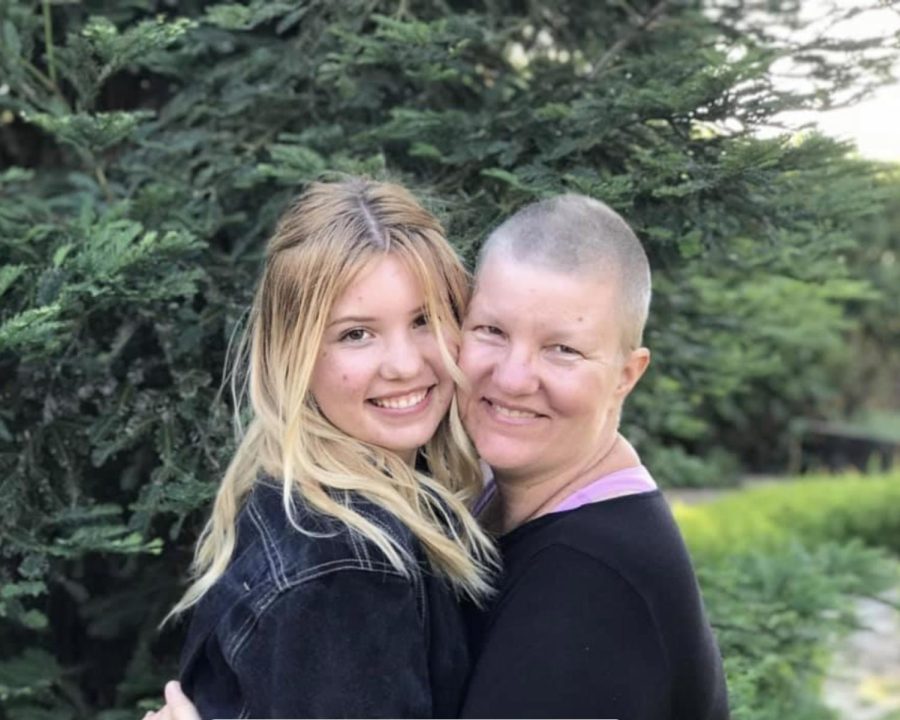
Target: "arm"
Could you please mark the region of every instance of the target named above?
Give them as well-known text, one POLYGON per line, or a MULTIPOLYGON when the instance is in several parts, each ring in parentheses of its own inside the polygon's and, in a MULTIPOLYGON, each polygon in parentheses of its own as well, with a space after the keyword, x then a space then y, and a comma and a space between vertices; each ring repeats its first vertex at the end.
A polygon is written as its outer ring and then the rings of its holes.
POLYGON ((251 717, 427 717, 432 713, 425 636, 417 605, 417 587, 410 581, 378 571, 347 569, 330 573, 284 593, 267 608, 243 647, 237 652, 236 669, 251 717))
POLYGON ((596 559, 564 546, 551 546, 540 553, 511 589, 502 593, 473 672, 463 705, 462 717, 500 718, 509 717, 567 717, 620 718, 624 720, 662 720, 669 717, 669 673, 653 622, 641 597, 619 574, 596 559))

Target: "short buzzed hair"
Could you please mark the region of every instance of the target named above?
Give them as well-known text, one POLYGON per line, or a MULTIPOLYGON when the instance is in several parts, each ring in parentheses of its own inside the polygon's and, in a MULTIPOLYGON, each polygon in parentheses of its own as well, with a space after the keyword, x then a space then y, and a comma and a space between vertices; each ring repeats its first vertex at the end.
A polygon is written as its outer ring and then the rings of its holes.
POLYGON ((651 300, 651 281, 649 263, 641 243, 624 219, 605 204, 592 198, 576 194, 566 194, 527 205, 515 213, 492 232, 483 244, 478 256, 477 269, 481 268, 487 257, 499 251, 507 253, 516 260, 535 264, 553 271, 573 274, 612 277, 619 283, 622 317, 622 342, 626 352, 640 347, 651 300))

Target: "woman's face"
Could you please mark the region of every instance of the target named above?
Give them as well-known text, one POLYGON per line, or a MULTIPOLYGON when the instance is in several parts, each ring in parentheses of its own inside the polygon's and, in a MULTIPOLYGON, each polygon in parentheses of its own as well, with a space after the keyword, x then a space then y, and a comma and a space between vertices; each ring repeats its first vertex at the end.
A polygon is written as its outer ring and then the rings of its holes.
POLYGON ((635 351, 622 358, 618 292, 614 282, 603 283, 573 274, 557 273, 504 257, 491 257, 479 272, 476 289, 464 324, 459 363, 470 384, 466 392, 459 393, 464 423, 481 456, 499 476, 531 478, 578 476, 615 435, 621 401, 643 372, 649 357, 646 350, 635 351))
POLYGON ((417 279, 400 259, 389 254, 370 263, 338 298, 332 308, 312 377, 311 391, 321 411, 335 426, 348 435, 394 452, 411 463, 417 449, 431 438, 448 409, 454 389, 453 382, 441 358, 436 337, 427 321, 423 291, 417 279))

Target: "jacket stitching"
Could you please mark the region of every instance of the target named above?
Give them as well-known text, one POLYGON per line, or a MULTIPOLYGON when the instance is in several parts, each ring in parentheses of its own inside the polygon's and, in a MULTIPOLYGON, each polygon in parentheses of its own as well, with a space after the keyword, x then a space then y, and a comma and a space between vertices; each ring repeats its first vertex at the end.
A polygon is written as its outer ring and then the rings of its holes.
POLYGON ((394 567, 388 563, 382 562, 371 563, 367 566, 361 565, 355 557, 323 563, 300 573, 296 576, 283 587, 277 586, 265 594, 255 605, 255 610, 236 631, 230 651, 226 652, 230 662, 235 663, 239 653, 258 621, 268 608, 282 593, 316 579, 338 571, 347 570, 359 570, 363 572, 382 572, 397 577, 403 578, 402 574, 398 573, 394 567))
POLYGON ((265 524, 265 521, 253 503, 248 503, 247 508, 251 520, 259 532, 262 539, 262 545, 267 561, 270 566, 275 582, 278 587, 286 586, 287 580, 283 564, 274 541, 268 529, 265 524))
POLYGON ((414 580, 418 590, 417 596, 420 622, 425 626, 427 623, 427 605, 425 595, 425 584, 420 575, 414 580))

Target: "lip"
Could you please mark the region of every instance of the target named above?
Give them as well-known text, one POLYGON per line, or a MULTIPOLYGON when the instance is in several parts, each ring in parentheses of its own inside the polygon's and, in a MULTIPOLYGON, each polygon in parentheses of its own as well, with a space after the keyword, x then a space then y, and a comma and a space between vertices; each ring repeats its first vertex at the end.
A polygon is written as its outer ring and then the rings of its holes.
POLYGON ((547 419, 547 415, 534 411, 536 410, 519 405, 496 401, 486 397, 482 397, 481 402, 487 415, 496 422, 508 425, 531 425, 543 419, 547 419), (512 417, 501 413, 496 409, 495 405, 500 405, 505 408, 515 411, 531 413, 536 417, 512 417))
POLYGON ((367 399, 366 403, 372 410, 389 417, 405 417, 418 414, 426 410, 430 406, 436 385, 432 385, 425 388, 416 388, 402 392, 379 396, 367 399), (414 405, 403 408, 392 408, 380 406, 374 402, 375 399, 380 400, 390 400, 413 394, 424 390, 425 394, 421 401, 414 405))

